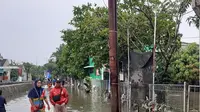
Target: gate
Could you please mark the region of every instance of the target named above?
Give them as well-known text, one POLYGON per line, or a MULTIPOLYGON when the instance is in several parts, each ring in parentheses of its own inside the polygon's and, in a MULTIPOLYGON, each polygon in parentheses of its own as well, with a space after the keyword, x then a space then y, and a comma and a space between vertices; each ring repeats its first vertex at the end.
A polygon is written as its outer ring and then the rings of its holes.
POLYGON ((189 85, 188 87, 188 91, 187 106, 187 112, 200 112, 200 86, 198 85, 189 85))
POLYGON ((120 107, 121 112, 129 112, 130 110, 130 105, 131 107, 130 101, 131 103, 130 99, 131 101, 131 85, 127 82, 120 82, 119 85, 120 101, 120 105, 121 109, 120 107))
POLYGON ((149 84, 149 98, 152 99, 153 99, 152 96, 153 87, 154 85, 155 99, 156 104, 155 104, 157 108, 155 108, 156 112, 165 112, 169 111, 176 112, 185 112, 185 93, 187 92, 186 89, 186 85, 170 84, 149 84), (159 109, 160 107, 160 111, 159 109))

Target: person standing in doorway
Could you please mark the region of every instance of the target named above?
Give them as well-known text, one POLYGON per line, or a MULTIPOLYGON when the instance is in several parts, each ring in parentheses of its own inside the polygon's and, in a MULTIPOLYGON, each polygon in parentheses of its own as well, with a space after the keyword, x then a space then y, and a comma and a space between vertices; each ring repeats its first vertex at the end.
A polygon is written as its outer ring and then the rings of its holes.
POLYGON ((63 82, 59 79, 56 79, 55 87, 50 91, 50 101, 53 106, 54 106, 54 112, 66 112, 66 106, 69 100, 68 93, 66 89, 62 87, 61 82, 63 82))
POLYGON ((7 104, 6 100, 5 99, 2 95, 2 90, 0 90, 0 112, 6 112, 5 105, 6 104, 7 104))

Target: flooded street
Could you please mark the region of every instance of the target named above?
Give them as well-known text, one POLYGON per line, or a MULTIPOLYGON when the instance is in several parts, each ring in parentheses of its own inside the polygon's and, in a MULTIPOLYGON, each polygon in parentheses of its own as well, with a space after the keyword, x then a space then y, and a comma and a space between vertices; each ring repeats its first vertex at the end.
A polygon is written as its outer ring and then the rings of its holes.
MULTIPOLYGON (((110 112, 110 106, 108 102, 102 96, 101 92, 100 92, 96 90, 95 92, 88 94, 87 94, 82 90, 77 89, 71 87, 67 88, 68 91, 70 96, 70 100, 67 106, 67 112, 110 112)), ((29 112, 30 110, 30 105, 27 96, 23 96, 17 99, 9 101, 6 107, 7 111, 8 112, 29 112)))

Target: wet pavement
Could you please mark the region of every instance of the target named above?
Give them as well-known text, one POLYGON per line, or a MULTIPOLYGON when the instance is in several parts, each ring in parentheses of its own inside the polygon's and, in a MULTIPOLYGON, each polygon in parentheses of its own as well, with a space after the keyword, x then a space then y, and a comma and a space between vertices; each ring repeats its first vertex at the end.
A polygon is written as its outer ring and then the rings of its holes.
MULTIPOLYGON (((69 93, 70 97, 70 100, 68 105, 67 106, 67 112, 110 112, 110 105, 106 99, 105 98, 101 91, 96 90, 92 93, 88 94, 86 93, 82 90, 77 89, 72 87, 68 87, 67 89, 69 93)), ((21 97, 14 100, 9 101, 6 107, 7 112, 29 112, 30 110, 30 106, 29 101, 26 95, 21 97)))

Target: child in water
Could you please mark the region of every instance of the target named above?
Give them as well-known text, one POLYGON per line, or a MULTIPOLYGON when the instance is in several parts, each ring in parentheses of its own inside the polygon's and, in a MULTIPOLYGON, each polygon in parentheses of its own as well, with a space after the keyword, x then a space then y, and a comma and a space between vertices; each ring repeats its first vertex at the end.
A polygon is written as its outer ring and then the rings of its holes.
POLYGON ((6 112, 5 105, 6 104, 7 104, 5 99, 2 95, 2 90, 0 90, 0 112, 6 112))

